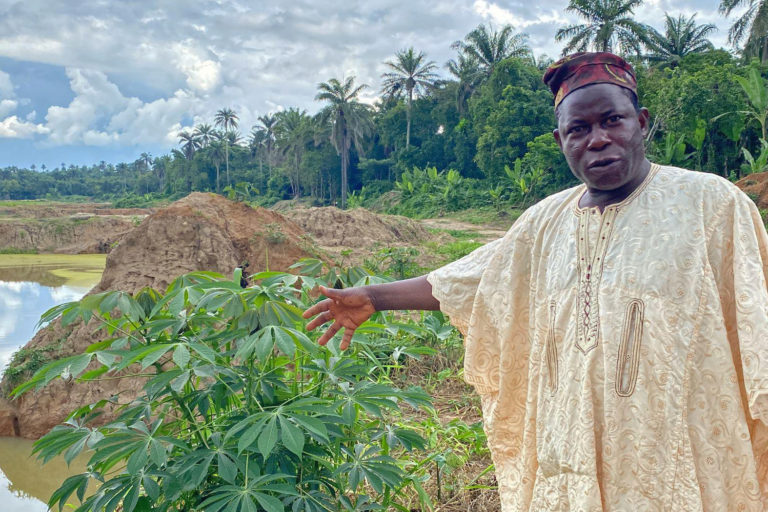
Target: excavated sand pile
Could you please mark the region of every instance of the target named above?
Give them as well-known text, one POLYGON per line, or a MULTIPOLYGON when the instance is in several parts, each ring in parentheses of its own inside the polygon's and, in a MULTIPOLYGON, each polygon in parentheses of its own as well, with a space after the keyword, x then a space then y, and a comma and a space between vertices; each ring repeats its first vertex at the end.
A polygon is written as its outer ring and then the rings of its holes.
POLYGON ((196 270, 208 270, 229 274, 240 264, 248 261, 250 274, 263 270, 285 270, 299 259, 313 255, 313 248, 300 227, 276 212, 231 201, 216 194, 193 193, 150 216, 126 236, 108 257, 102 279, 94 291, 119 289, 134 292, 146 286, 163 290, 176 276, 196 270))
POLYGON ((340 255, 341 251, 351 251, 349 258, 350 262, 358 264, 378 248, 410 246, 416 246, 437 238, 418 222, 405 217, 377 214, 362 208, 347 210, 341 210, 334 207, 313 207, 313 208, 289 210, 283 213, 311 235, 319 246, 331 254, 340 255))
MULTIPOLYGON (((137 228, 125 236, 108 257, 103 277, 91 293, 109 290, 122 290, 134 293, 147 285, 163 291, 176 276, 195 270, 215 271, 228 275, 240 264, 247 260, 251 274, 266 269, 268 259, 269 270, 285 270, 300 258, 313 256, 313 248, 298 225, 275 212, 233 202, 215 194, 194 193, 147 217, 137 228)), ((128 378, 80 384, 73 381, 56 380, 38 392, 29 392, 14 402, 0 401, 0 436, 19 436, 34 439, 46 433, 77 407, 120 393, 120 403, 126 403, 136 396, 142 385, 142 380, 128 378)), ((53 345, 64 339, 60 355, 64 357, 82 352, 90 344, 102 338, 101 332, 96 332, 97 324, 93 321, 87 325, 80 323, 65 328, 58 322, 41 331, 27 344, 27 348, 53 345)))
POLYGON ((768 209, 768 172, 762 172, 749 175, 739 180, 736 185, 749 195, 754 198, 759 209, 768 209))

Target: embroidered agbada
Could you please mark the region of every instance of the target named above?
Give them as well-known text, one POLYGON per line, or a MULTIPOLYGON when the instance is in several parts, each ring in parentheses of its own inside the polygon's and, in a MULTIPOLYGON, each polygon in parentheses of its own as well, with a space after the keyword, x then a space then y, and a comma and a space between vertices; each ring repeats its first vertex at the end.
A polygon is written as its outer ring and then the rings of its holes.
POLYGON ((485 428, 495 465, 503 511, 762 511, 768 508, 768 292, 766 286, 768 239, 757 208, 742 192, 721 177, 654 165, 644 183, 628 198, 603 210, 578 208, 584 185, 554 195, 529 208, 502 239, 488 244, 460 260, 432 272, 428 278, 444 312, 465 335, 465 378, 481 396, 485 428))

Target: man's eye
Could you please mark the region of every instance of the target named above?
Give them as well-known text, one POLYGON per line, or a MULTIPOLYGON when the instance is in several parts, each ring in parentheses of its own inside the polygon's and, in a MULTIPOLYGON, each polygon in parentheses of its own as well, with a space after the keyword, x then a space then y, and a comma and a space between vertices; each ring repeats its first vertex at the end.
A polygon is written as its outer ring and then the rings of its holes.
POLYGON ((618 122, 621 118, 621 116, 619 115, 613 115, 608 118, 608 122, 615 123, 613 122, 618 122))
POLYGON ((573 126, 575 127, 571 127, 568 131, 569 134, 573 134, 580 133, 583 131, 583 126, 573 126))

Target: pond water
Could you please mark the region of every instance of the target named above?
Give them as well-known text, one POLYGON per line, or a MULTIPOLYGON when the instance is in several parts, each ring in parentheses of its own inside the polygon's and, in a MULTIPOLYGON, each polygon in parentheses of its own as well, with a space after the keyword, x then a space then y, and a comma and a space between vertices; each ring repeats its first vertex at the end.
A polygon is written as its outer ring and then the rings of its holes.
MULTIPOLYGON (((99 281, 105 265, 105 255, 0 255, 0 373, 6 368, 14 353, 31 339, 37 329, 37 324, 41 314, 55 305, 79 299, 99 281)), ((77 460, 68 468, 63 460, 55 460, 43 465, 31 456, 32 441, 15 438, 0 438, 0 512, 35 512, 48 510, 45 503, 53 491, 70 475, 82 472, 85 466, 84 459, 77 460)))

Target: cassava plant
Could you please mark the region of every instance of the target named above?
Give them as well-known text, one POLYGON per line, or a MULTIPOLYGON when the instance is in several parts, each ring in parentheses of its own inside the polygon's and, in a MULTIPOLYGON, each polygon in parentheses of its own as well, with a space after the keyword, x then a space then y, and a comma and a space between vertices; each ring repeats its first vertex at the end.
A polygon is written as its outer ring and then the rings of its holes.
POLYGON ((36 443, 35 452, 45 461, 62 454, 68 462, 83 452, 90 454, 86 472, 67 479, 48 502, 60 510, 76 495, 80 502, 74 512, 168 512, 172 511, 239 512, 410 510, 414 504, 426 510, 432 505, 421 484, 428 476, 428 461, 408 461, 407 452, 425 447, 425 442, 401 417, 399 406, 430 407, 429 397, 418 388, 398 389, 380 369, 387 367, 392 350, 381 350, 386 337, 397 338, 397 327, 384 326, 381 315, 360 329, 355 346, 362 357, 342 355, 336 344, 320 347, 304 331, 301 311, 311 300, 309 293, 318 283, 334 286, 378 281, 360 269, 325 272, 319 260, 305 260, 296 265, 301 275, 268 271, 250 276, 255 285, 242 289, 238 269, 232 281, 209 272, 197 272, 177 278, 164 293, 147 288, 134 295, 122 292, 105 292, 52 308, 40 320, 46 323, 58 318, 66 324, 78 319, 100 326, 108 339, 90 346, 85 353, 51 362, 13 392, 16 396, 62 377, 91 382, 103 378, 145 378, 141 394, 130 401, 118 395, 78 410, 36 443), (117 407, 116 418, 100 427, 90 423, 109 403, 117 407))

